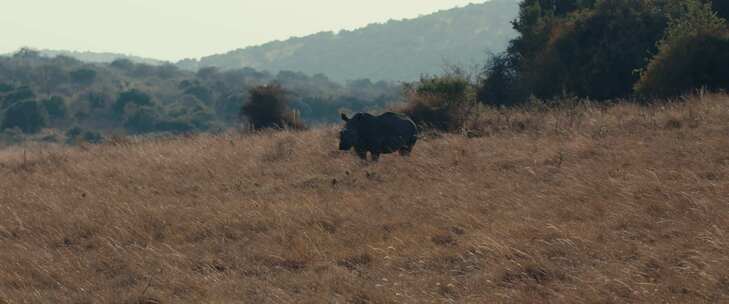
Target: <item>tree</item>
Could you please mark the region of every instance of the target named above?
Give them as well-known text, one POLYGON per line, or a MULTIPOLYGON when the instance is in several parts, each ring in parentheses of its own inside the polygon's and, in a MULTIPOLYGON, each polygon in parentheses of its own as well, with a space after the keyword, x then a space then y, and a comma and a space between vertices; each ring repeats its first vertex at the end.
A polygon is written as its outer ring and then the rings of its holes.
POLYGON ((40 85, 42 89, 46 96, 50 96, 60 85, 66 82, 68 78, 66 73, 61 66, 52 64, 43 64, 35 70, 37 74, 36 78, 40 85))
POLYGON ((48 113, 48 117, 52 120, 60 120, 66 118, 67 111, 67 107, 65 101, 63 97, 57 96, 53 96, 50 98, 42 101, 43 109, 48 113))
POLYGON ((125 113, 125 109, 128 104, 132 104, 138 106, 148 106, 152 105, 151 97, 146 93, 137 89, 133 89, 120 93, 113 107, 113 113, 120 117, 125 113))
POLYGON ((11 92, 2 99, 2 103, 0 107, 5 108, 10 106, 18 102, 27 100, 35 98, 35 94, 31 88, 27 86, 22 86, 18 88, 11 92))
POLYGON ((482 83, 481 97, 489 102, 497 104, 512 104, 525 101, 531 95, 544 99, 549 99, 567 95, 572 95, 600 100, 627 97, 633 94, 633 86, 640 76, 635 71, 646 66, 645 56, 656 51, 656 43, 663 35, 673 6, 680 1, 674 0, 525 0, 520 5, 519 18, 513 23, 520 36, 512 41, 506 54, 492 60, 482 83), (499 102, 504 99, 510 102, 499 102))
POLYGON ((6 93, 11 92, 14 88, 11 84, 7 83, 4 83, 0 82, 0 93, 6 93))
POLYGON ((637 92, 645 95, 664 96, 672 96, 682 94, 703 86, 711 90, 729 89, 729 31, 726 20, 718 16, 712 9, 711 4, 704 4, 697 1, 688 1, 684 3, 685 13, 676 18, 671 18, 669 26, 664 37, 659 43, 658 52, 651 60, 646 69, 642 72, 640 80, 634 87, 637 92))
POLYGON ((159 112, 151 107, 144 106, 136 108, 130 113, 128 115, 124 123, 124 127, 130 132, 134 134, 138 134, 147 133, 155 131, 158 123, 160 121, 159 112))
POLYGON ((729 20, 729 1, 723 0, 713 0, 713 7, 714 11, 716 11, 719 17, 726 19, 724 20, 729 20))
POLYGON ((87 68, 83 68, 74 70, 70 73, 71 79, 75 83, 83 85, 90 85, 95 81, 97 73, 95 70, 87 68))
POLYGON ((30 100, 26 101, 18 102, 12 105, 6 110, 4 119, 2 125, 2 129, 8 129, 16 127, 29 134, 36 133, 48 125, 48 116, 41 104, 35 101, 30 100))
POLYGON ((240 113, 241 117, 245 116, 248 120, 254 129, 275 128, 287 128, 300 129, 304 127, 295 112, 290 109, 287 93, 279 84, 272 84, 270 85, 259 86, 249 90, 250 97, 249 102, 242 107, 240 113))
POLYGON ((503 53, 492 57, 490 61, 484 68, 477 93, 479 101, 485 104, 500 106, 508 106, 520 103, 526 99, 524 90, 521 86, 515 58, 507 53, 503 53))
POLYGON ((461 75, 455 74, 449 74, 443 76, 430 78, 424 77, 418 82, 406 88, 406 104, 403 111, 411 117, 415 123, 422 127, 429 127, 445 131, 455 131, 462 127, 476 103, 474 89, 466 78, 461 75))
POLYGON ((226 121, 234 121, 239 114, 241 108, 245 102, 245 96, 242 94, 231 94, 224 97, 219 98, 217 102, 215 107, 215 111, 219 117, 226 121))
POLYGON ((24 47, 17 51, 13 56, 14 58, 29 59, 35 59, 40 58, 40 52, 37 51, 30 48, 24 47))
POLYGON ((133 69, 135 64, 130 60, 128 59, 120 58, 111 62, 110 66, 121 70, 130 71, 133 69))

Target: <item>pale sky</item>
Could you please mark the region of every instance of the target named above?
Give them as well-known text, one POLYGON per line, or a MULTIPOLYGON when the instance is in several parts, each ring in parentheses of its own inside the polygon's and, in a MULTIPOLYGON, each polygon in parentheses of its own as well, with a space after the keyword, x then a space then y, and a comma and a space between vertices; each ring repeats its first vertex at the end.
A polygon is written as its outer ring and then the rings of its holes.
POLYGON ((24 46, 40 49, 51 49, 121 53, 174 61, 184 58, 196 58, 252 45, 325 31, 352 30, 374 22, 384 22, 390 19, 411 18, 441 10, 487 0, 257 0, 253 1, 231 0, 2 0, 2 12, 0 16, 0 54, 13 52, 24 46))

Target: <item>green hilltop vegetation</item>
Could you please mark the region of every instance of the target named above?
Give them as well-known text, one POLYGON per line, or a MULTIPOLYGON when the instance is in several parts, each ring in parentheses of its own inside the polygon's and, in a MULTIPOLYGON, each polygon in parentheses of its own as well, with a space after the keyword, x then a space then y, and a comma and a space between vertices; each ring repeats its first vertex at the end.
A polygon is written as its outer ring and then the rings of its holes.
MULTIPOLYGON (((151 58, 119 53, 109 52, 81 51, 64 50, 44 49, 37 49, 30 47, 25 47, 21 49, 31 49, 38 53, 40 56, 52 58, 54 57, 61 56, 72 58, 87 63, 110 63, 118 59, 125 59, 135 63, 140 63, 152 65, 174 64, 174 63, 162 60, 151 58)), ((15 55, 13 53, 0 54, 0 56, 6 57, 15 55)))
POLYGON ((187 59, 177 63, 181 68, 193 70, 202 67, 211 66, 227 69, 248 67, 275 72, 282 70, 300 71, 309 74, 322 73, 338 81, 365 78, 381 80, 409 81, 416 80, 423 74, 433 74, 441 71, 444 64, 466 65, 481 62, 487 57, 489 52, 501 52, 506 48, 508 41, 516 36, 509 22, 517 16, 518 6, 516 0, 493 0, 479 4, 473 4, 407 20, 393 20, 380 24, 373 24, 353 31, 323 32, 304 37, 272 42, 199 59, 187 59))
POLYGON ((49 57, 64 56, 70 57, 84 62, 91 63, 110 63, 118 59, 127 59, 135 63, 142 63, 152 65, 156 65, 169 64, 166 61, 143 57, 132 55, 107 52, 76 51, 60 50, 45 50, 37 50, 43 56, 49 57))
POLYGON ((11 143, 28 134, 42 136, 50 141, 83 139, 92 142, 100 141, 105 135, 123 134, 214 132, 238 126, 242 106, 249 101, 250 91, 257 86, 273 84, 279 85, 285 99, 284 110, 295 114, 297 120, 310 125, 335 121, 339 111, 364 111, 383 107, 400 97, 400 84, 363 80, 351 81, 344 85, 333 82, 323 75, 308 76, 300 73, 283 71, 273 74, 248 68, 222 71, 215 68, 203 68, 196 72, 182 70, 171 64, 152 65, 132 62, 128 59, 117 59, 110 63, 88 63, 66 56, 48 57, 29 49, 24 49, 11 56, 0 56, 0 140, 11 143))
POLYGON ((524 103, 532 96, 541 99, 555 99, 566 95, 597 100, 608 100, 642 97, 669 97, 683 94, 700 87, 712 90, 719 90, 729 88, 729 31, 725 20, 729 15, 729 1, 717 0, 525 0, 520 3, 519 16, 514 25, 520 36, 511 41, 507 51, 492 59, 486 68, 480 88, 480 99, 486 103, 506 105, 524 103))

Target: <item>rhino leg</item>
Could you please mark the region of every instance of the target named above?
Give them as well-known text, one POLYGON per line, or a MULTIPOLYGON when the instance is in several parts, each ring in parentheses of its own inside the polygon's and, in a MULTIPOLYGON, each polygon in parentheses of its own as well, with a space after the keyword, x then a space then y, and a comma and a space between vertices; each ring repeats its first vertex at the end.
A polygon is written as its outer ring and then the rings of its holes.
POLYGON ((372 157, 372 161, 378 161, 379 159, 380 153, 372 152, 371 153, 372 157))
POLYGON ((399 150, 399 154, 402 156, 409 156, 411 152, 411 148, 409 147, 404 147, 399 150))
POLYGON ((367 150, 361 149, 355 149, 356 153, 361 159, 366 160, 367 160, 367 150))

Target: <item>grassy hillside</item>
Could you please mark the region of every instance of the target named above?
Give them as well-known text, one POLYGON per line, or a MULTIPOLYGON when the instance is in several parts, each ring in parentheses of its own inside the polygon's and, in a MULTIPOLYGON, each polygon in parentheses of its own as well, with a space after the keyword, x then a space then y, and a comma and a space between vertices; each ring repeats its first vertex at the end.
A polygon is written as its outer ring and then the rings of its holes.
POLYGON ((493 0, 479 4, 473 4, 416 18, 370 25, 353 31, 325 32, 236 50, 223 54, 212 55, 196 60, 184 60, 178 63, 181 68, 193 69, 209 66, 224 68, 237 68, 248 67, 275 72, 282 70, 300 71, 309 74, 322 73, 338 81, 366 78, 377 80, 414 81, 422 74, 434 74, 442 71, 444 64, 479 64, 486 59, 488 51, 497 53, 506 49, 508 41, 517 36, 510 22, 517 17, 518 2, 514 0, 493 0))
POLYGON ((387 154, 379 163, 363 164, 353 155, 336 151, 336 129, 324 128, 298 133, 233 134, 143 141, 120 139, 100 145, 70 149, 30 146, 0 153, 0 303, 325 303, 692 303, 729 301, 729 105, 728 95, 709 95, 667 105, 562 106, 558 109, 484 111, 468 135, 430 134, 416 146, 411 159, 387 154))

